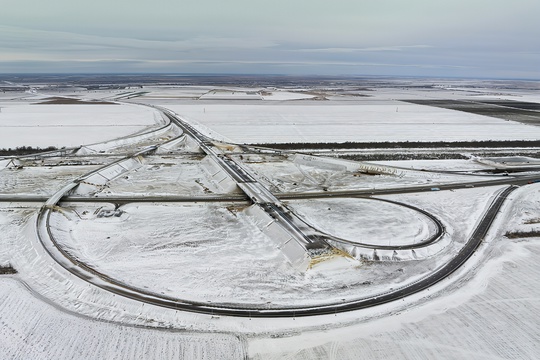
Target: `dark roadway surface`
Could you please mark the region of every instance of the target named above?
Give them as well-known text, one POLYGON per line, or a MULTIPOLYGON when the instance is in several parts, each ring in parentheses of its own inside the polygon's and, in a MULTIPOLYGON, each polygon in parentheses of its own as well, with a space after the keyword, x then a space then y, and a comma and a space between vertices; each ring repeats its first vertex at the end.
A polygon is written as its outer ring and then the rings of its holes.
MULTIPOLYGON (((525 185, 540 179, 540 174, 532 174, 534 175, 519 176, 513 177, 509 176, 502 179, 498 179, 483 181, 462 183, 446 184, 414 185, 405 187, 377 189, 367 189, 336 191, 298 192, 282 193, 274 193, 275 197, 281 200, 288 200, 318 198, 333 197, 344 197, 357 196, 366 197, 374 195, 386 195, 432 191, 431 188, 437 188, 441 190, 452 190, 477 187, 513 185, 525 185)), ((123 204, 137 202, 187 202, 236 201, 248 201, 247 196, 242 194, 236 195, 223 194, 225 195, 215 194, 214 195, 198 196, 193 197, 187 196, 119 196, 97 197, 67 196, 62 198, 62 202, 102 202, 123 204)), ((0 202, 46 202, 50 197, 50 195, 22 195, 0 194, 0 202)))

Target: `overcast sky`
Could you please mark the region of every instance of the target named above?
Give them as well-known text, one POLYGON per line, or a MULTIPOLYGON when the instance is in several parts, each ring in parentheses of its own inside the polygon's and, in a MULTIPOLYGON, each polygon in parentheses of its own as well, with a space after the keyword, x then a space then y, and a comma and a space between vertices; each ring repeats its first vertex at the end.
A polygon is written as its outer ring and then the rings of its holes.
POLYGON ((27 72, 218 73, 281 74, 442 76, 540 79, 540 0, 324 0, 188 0, 149 0, 145 1, 109 0, 0 0, 0 73, 27 72))

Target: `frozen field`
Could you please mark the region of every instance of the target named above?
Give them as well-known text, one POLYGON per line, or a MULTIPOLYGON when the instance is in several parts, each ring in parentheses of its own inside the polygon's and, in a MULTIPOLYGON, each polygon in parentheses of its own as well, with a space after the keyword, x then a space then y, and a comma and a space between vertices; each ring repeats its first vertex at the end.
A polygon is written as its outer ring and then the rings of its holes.
MULTIPOLYGON (((283 202, 313 227, 346 240, 377 245, 414 245, 436 232, 435 222, 424 213, 383 200, 395 201, 419 208, 441 221, 444 231, 433 252, 418 250, 413 257, 387 256, 356 260, 336 250, 331 260, 314 261, 308 271, 298 271, 288 263, 275 241, 260 230, 276 221, 253 218, 247 201, 185 202, 133 202, 109 199, 115 203, 62 200, 50 210, 50 228, 35 218, 43 203, 0 202, 0 359, 155 359, 345 359, 536 359, 540 357, 540 291, 537 284, 540 273, 540 187, 531 175, 505 202, 479 248, 458 270, 421 292, 370 308, 318 316, 277 318, 229 317, 168 308, 126 297, 87 282, 97 275, 90 272, 79 278, 67 269, 78 265, 67 260, 62 267, 47 251, 39 239, 51 234, 71 256, 113 279, 149 293, 214 306, 243 306, 269 309, 341 303, 399 290, 450 263, 465 245, 492 201, 505 185, 433 191, 437 184, 512 178, 515 174, 506 177, 445 173, 454 171, 491 169, 507 161, 504 155, 486 155, 483 163, 472 160, 416 160, 344 165, 345 161, 284 153, 279 155, 250 150, 242 154, 239 146, 229 156, 242 163, 272 192, 313 192, 393 188, 418 185, 427 191, 362 198, 331 197, 283 202)), ((539 102, 533 90, 515 90, 468 81, 406 79, 392 82, 382 78, 379 89, 366 86, 321 86, 319 90, 296 87, 203 86, 147 86, 94 92, 77 87, 63 93, 74 97, 165 104, 210 136, 241 143, 502 140, 540 140, 540 127, 465 112, 403 102, 418 99, 480 100, 505 99, 539 102)), ((133 104, 115 105, 32 105, 54 94, 36 85, 37 92, 0 94, 0 148, 27 145, 65 146, 102 141, 163 126, 164 120, 154 109, 133 104)), ((93 178, 119 175, 102 186, 80 185, 78 196, 207 196, 239 193, 233 182, 193 146, 178 142, 151 155, 139 156, 93 178)), ((181 134, 174 128, 132 143, 112 142, 82 149, 80 156, 27 159, 0 170, 0 195, 50 195, 74 178, 150 145, 161 143, 181 134)), ((509 161, 520 166, 535 160, 520 154, 509 161)), ((449 147, 458 154, 467 152, 449 147)))
POLYGON ((462 171, 466 170, 470 171, 474 171, 490 169, 491 168, 473 160, 456 160, 452 159, 450 160, 413 160, 379 161, 371 161, 371 163, 384 165, 393 166, 415 170, 442 171, 462 171))
POLYGON ((165 86, 157 87, 145 87, 145 94, 139 99, 143 102, 150 100, 174 100, 187 99, 210 100, 254 100, 277 101, 308 99, 314 98, 316 96, 302 91, 288 91, 283 89, 269 88, 242 88, 199 86, 185 86, 169 87, 165 86))
MULTIPOLYGON (((327 190, 332 191, 351 189, 370 189, 389 188, 414 185, 425 185, 430 186, 444 183, 471 182, 485 179, 485 177, 454 174, 434 174, 417 172, 397 175, 377 174, 369 174, 357 172, 326 169, 278 157, 252 156, 243 156, 246 163, 262 181, 274 191, 279 192, 298 192, 327 190)), ((407 166, 407 161, 403 167, 407 166)))
POLYGON ((87 165, 85 166, 65 166, 43 167, 24 167, 21 169, 0 169, 0 195, 4 194, 21 195, 27 194, 42 195, 51 195, 64 185, 63 184, 91 171, 98 166, 87 165))
POLYGON ((161 116, 151 108, 132 105, 64 105, 14 104, 10 103, 6 106, 0 102, 1 109, 0 116, 0 148, 14 148, 20 146, 47 147, 51 146, 60 147, 64 146, 68 147, 94 143, 129 135, 163 123, 161 116))
POLYGON ((539 277, 540 247, 536 240, 523 243, 498 244, 494 257, 460 288, 447 295, 431 299, 431 303, 412 308, 361 324, 347 326, 338 330, 325 331, 323 336, 316 331, 281 339, 256 339, 249 343, 250 349, 249 353, 254 359, 276 360, 285 358, 298 360, 321 359, 436 359, 460 360, 465 359, 537 359, 540 334, 538 322, 540 292, 535 280, 539 277))
POLYGON ((107 188, 100 192, 97 196, 122 195, 169 195, 184 196, 188 197, 214 193, 213 190, 218 191, 209 178, 208 171, 201 165, 201 161, 204 156, 184 156, 176 158, 172 156, 154 157, 150 161, 139 168, 130 172, 126 175, 117 178, 110 182, 107 188))
POLYGON ((513 195, 513 204, 509 206, 497 223, 500 228, 489 236, 489 245, 482 247, 481 252, 461 273, 463 278, 441 294, 433 296, 425 303, 395 312, 381 318, 328 331, 322 337, 319 331, 307 331, 302 334, 277 340, 272 338, 256 339, 249 343, 249 354, 255 359, 266 359, 275 360, 283 358, 302 360, 317 358, 352 359, 462 359, 536 359, 539 353, 537 345, 540 338, 538 322, 540 291, 536 284, 540 271, 540 244, 537 238, 509 240, 502 235, 508 229, 520 229, 532 214, 538 214, 537 203, 540 198, 539 186, 525 188, 513 195))
POLYGON ((435 224, 426 216, 411 209, 388 203, 358 198, 360 199, 334 199, 289 201, 288 205, 308 223, 318 229, 328 234, 357 243, 377 245, 407 245, 416 244, 429 238, 436 230, 435 224))
POLYGON ((34 293, 16 278, 0 278, 0 357, 4 359, 104 359, 171 359, 175 358, 194 359, 245 359, 245 340, 231 334, 191 332, 187 331, 170 331, 140 327, 132 327, 112 322, 102 322, 67 312, 50 303, 38 294, 34 293))
MULTIPOLYGON (((475 218, 484 210, 489 195, 495 189, 472 189, 444 193, 445 200, 455 211, 450 214, 437 210, 440 197, 429 194, 404 197, 404 201, 433 211, 443 222, 455 241, 438 256, 422 261, 382 262, 364 262, 350 261, 339 266, 314 268, 305 273, 298 272, 288 265, 273 242, 262 233, 243 212, 247 204, 173 204, 169 205, 133 204, 120 207, 119 216, 101 216, 100 211, 113 207, 102 205, 76 207, 77 214, 66 211, 51 218, 54 236, 73 256, 112 277, 136 287, 157 293, 193 301, 246 304, 272 307, 279 306, 326 303, 362 297, 410 282, 448 260, 450 255, 460 248, 474 226, 468 216, 475 218)), ((425 239, 433 230, 432 225, 427 219, 412 211, 380 201, 334 199, 314 201, 290 201, 293 208, 297 207, 307 220, 341 236, 380 244, 395 243, 396 234, 405 235, 402 240, 412 243, 421 238, 425 239), (341 217, 347 212, 352 220, 346 225, 339 221, 329 221, 341 217)))
MULTIPOLYGON (((1 349, 7 357, 19 358, 24 354, 33 354, 38 358, 71 357, 74 352, 91 359, 107 354, 114 357, 116 353, 152 356, 195 352, 197 358, 215 358, 227 353, 228 358, 242 357, 242 351, 248 351, 251 359, 280 359, 284 357, 294 359, 329 358, 356 359, 360 356, 370 359, 405 358, 428 358, 435 357, 449 359, 478 358, 524 359, 535 358, 538 353, 536 346, 540 333, 537 323, 539 293, 535 281, 540 275, 537 264, 540 259, 540 251, 535 239, 508 240, 501 235, 507 229, 503 226, 490 239, 489 244, 472 263, 473 268, 467 268, 448 289, 436 292, 426 301, 415 304, 408 303, 400 310, 368 320, 350 322, 346 316, 333 317, 332 326, 324 326, 325 336, 321 336, 321 328, 311 327, 299 319, 282 322, 287 330, 263 332, 244 340, 214 332, 213 334, 159 331, 128 327, 119 324, 92 320, 44 303, 49 301, 37 292, 31 292, 17 280, 1 277, 0 311, 2 323, 1 349), (30 336, 37 337, 31 342, 23 340, 30 336)), ((452 192, 443 192, 449 196, 441 199, 436 197, 443 194, 412 194, 406 196, 410 202, 436 209, 440 200, 457 211, 445 221, 452 224, 450 231, 459 238, 472 228, 471 218, 476 216, 466 204, 466 199, 487 197, 480 189, 472 189, 465 192, 460 201, 450 200, 452 192)), ((0 213, 0 225, 4 232, 0 254, 1 263, 13 262, 22 245, 16 235, 21 232, 22 220, 31 212, 12 209, 0 213)), ((499 226, 509 224, 508 229, 518 229, 535 214, 540 191, 528 187, 514 195, 514 203, 505 211, 506 217, 497 222, 499 226)), ((31 280, 29 270, 21 268, 23 272, 15 277, 31 280)), ((47 292, 47 298, 51 299, 53 292, 47 292)))
POLYGON ((354 105, 349 102, 332 101, 321 103, 316 102, 287 104, 245 104, 239 105, 214 103, 175 105, 164 105, 195 125, 199 123, 237 143, 341 142, 429 141, 529 140, 540 138, 540 127, 536 127, 489 117, 450 110, 389 100, 368 100, 356 101, 354 105))

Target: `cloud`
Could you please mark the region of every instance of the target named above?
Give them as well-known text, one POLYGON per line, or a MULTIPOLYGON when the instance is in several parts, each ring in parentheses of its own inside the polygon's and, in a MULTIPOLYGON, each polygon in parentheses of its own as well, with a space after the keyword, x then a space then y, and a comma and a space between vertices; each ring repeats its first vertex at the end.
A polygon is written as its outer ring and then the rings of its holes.
POLYGON ((389 46, 373 47, 357 48, 335 47, 323 48, 301 49, 294 50, 294 51, 310 53, 345 53, 368 52, 390 52, 402 51, 410 49, 419 49, 432 48, 432 46, 426 45, 399 45, 397 46, 389 46))
POLYGON ((137 50, 145 52, 154 51, 164 51, 168 52, 175 51, 216 50, 225 49, 229 50, 269 48, 278 45, 274 42, 251 38, 246 38, 198 36, 191 38, 172 40, 149 40, 123 37, 87 35, 72 32, 37 30, 22 27, 0 26, 0 49, 23 49, 27 52, 56 53, 79 51, 100 51, 105 53, 108 51, 137 50))
MULTIPOLYGON (((110 59, 70 59, 66 58, 58 60, 46 60, 36 61, 38 60, 25 61, 29 63, 36 62, 47 62, 52 63, 59 62, 64 63, 92 65, 93 64, 114 63, 118 64, 143 66, 150 67, 154 66, 161 67, 165 66, 186 65, 214 64, 221 65, 267 65, 290 66, 339 66, 390 67, 406 67, 429 68, 468 68, 465 66, 433 64, 415 64, 383 63, 352 62, 342 61, 288 61, 246 60, 219 60, 197 59, 171 60, 156 60, 110 59)), ((9 60, 0 60, 0 63, 15 65, 16 62, 9 60)))
POLYGON ((338 0, 333 3, 306 0, 263 2, 244 0, 232 2, 209 0, 205 2, 162 0, 158 5, 148 2, 135 5, 126 0, 111 1, 99 0, 83 5, 69 0, 46 2, 35 0, 13 2, 0 13, 0 72, 247 72, 251 73, 421 75, 503 77, 515 74, 539 79, 540 47, 536 37, 540 30, 540 22, 536 21, 540 1, 516 0, 512 3, 502 0, 458 0, 442 3, 425 0, 369 2, 350 0, 338 0))

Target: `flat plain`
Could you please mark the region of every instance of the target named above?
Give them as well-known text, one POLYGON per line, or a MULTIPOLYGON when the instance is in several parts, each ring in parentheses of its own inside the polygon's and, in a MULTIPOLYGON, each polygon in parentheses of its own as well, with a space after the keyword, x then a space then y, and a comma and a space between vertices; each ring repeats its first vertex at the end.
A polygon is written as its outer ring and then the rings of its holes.
POLYGON ((434 79, 299 79, 263 78, 264 86, 251 84, 252 79, 232 78, 211 84, 181 77, 149 82, 144 77, 98 90, 83 80, 60 87, 36 76, 0 95, 0 147, 13 154, 0 157, 0 230, 0 276, 0 355, 4 358, 161 358, 346 359, 429 358, 522 359, 539 357, 538 302, 540 197, 538 152, 540 148, 540 82, 434 79), (344 304, 371 300, 408 289, 458 259, 504 189, 514 186, 489 225, 489 230, 461 267, 428 287, 384 304, 348 311, 337 310, 344 304), (294 265, 277 225, 287 218, 306 238, 323 237, 332 250, 323 254, 305 251, 310 265, 302 269, 294 265), (241 181, 224 171, 220 158, 241 168, 237 171, 275 196, 274 206, 285 208, 286 218, 269 218, 264 214, 267 204, 248 196, 241 181), (45 154, 21 155, 12 149, 24 146, 58 149, 45 154), (324 315, 296 316, 295 310, 336 308, 324 315), (222 315, 227 309, 242 309, 248 316, 222 315), (61 252, 57 254, 46 244, 49 238, 61 252), (278 310, 291 316, 263 316, 278 310))

